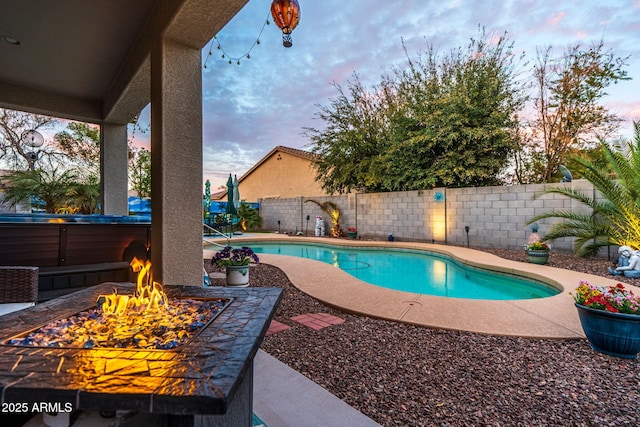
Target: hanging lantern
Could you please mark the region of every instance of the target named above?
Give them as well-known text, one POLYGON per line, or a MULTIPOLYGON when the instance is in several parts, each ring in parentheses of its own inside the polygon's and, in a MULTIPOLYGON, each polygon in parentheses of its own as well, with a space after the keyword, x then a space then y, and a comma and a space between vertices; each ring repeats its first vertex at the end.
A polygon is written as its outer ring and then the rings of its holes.
POLYGON ((297 27, 300 17, 300 8, 297 0, 273 0, 271 7, 271 14, 276 25, 282 30, 283 36, 283 46, 288 48, 292 46, 291 32, 297 27))

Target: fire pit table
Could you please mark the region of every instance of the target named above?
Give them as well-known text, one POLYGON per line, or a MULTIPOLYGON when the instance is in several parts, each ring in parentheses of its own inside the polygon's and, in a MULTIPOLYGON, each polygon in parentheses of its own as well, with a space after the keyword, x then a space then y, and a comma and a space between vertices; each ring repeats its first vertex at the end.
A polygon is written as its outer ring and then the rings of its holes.
POLYGON ((11 344, 15 339, 56 319, 63 319, 96 306, 97 297, 116 291, 120 294, 133 293, 135 285, 120 283, 104 283, 47 302, 25 310, 0 317, 0 384, 2 388, 1 413, 8 414, 47 412, 70 413, 77 411, 99 411, 103 413, 130 413, 128 420, 121 425, 222 425, 251 426, 253 379, 253 360, 281 298, 281 290, 276 288, 250 288, 238 289, 185 286, 164 286, 168 298, 215 299, 229 300, 226 307, 184 344, 168 350, 117 348, 95 348, 37 347, 11 344))

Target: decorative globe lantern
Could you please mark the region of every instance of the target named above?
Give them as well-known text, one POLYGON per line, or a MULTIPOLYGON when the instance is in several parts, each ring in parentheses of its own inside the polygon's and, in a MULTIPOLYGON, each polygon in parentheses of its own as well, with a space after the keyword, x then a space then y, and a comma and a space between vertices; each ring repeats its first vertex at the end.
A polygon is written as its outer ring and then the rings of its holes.
POLYGON ((282 30, 283 36, 283 46, 288 48, 292 46, 292 42, 291 33, 298 25, 300 17, 300 8, 297 0, 273 0, 271 7, 271 14, 276 25, 282 30))

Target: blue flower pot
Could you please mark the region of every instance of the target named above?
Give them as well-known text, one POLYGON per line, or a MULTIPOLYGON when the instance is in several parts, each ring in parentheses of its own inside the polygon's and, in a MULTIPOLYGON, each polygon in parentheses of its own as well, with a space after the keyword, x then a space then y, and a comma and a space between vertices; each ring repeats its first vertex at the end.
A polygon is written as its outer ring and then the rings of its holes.
POLYGON ((592 347, 596 351, 613 356, 630 359, 635 359, 640 351, 640 315, 616 313, 591 308, 575 303, 584 332, 592 347))

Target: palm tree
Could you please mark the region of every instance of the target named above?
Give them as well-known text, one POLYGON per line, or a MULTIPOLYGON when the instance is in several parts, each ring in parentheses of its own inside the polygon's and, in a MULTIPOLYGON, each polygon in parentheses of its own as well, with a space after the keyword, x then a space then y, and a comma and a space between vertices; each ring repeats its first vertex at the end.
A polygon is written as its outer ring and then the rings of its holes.
POLYGON ((315 200, 309 199, 304 202, 311 202, 315 204, 321 208, 330 218, 332 222, 331 235, 334 237, 340 237, 344 235, 340 225, 342 214, 337 204, 330 201, 326 201, 322 203, 315 200))
POLYGON ((4 176, 8 186, 5 191, 5 201, 11 205, 15 205, 21 201, 28 200, 33 197, 41 200, 44 204, 44 208, 47 213, 54 213, 68 204, 71 189, 75 183, 76 176, 73 172, 69 170, 59 173, 55 170, 47 171, 43 169, 37 169, 33 170, 17 171, 4 176))
POLYGON ((630 141, 622 139, 610 145, 604 141, 600 141, 607 167, 603 168, 600 162, 594 162, 584 158, 575 158, 576 162, 584 168, 583 177, 591 183, 600 193, 602 200, 569 188, 555 187, 548 188, 545 193, 560 194, 575 200, 591 208, 592 214, 579 214, 566 210, 554 210, 537 216, 531 219, 528 224, 547 218, 559 218, 563 220, 554 224, 544 240, 552 240, 564 237, 572 237, 576 238, 574 250, 579 256, 595 255, 600 247, 610 245, 630 246, 636 250, 640 249, 640 122, 634 122, 634 138, 630 141))
POLYGON ((97 212, 100 204, 100 184, 99 179, 95 176, 89 176, 81 182, 74 183, 71 187, 69 193, 69 203, 74 209, 77 214, 93 214, 97 212))
POLYGON ((263 223, 263 219, 261 218, 257 209, 251 208, 247 203, 242 203, 239 208, 237 215, 241 218, 241 222, 244 229, 261 228, 263 223))

